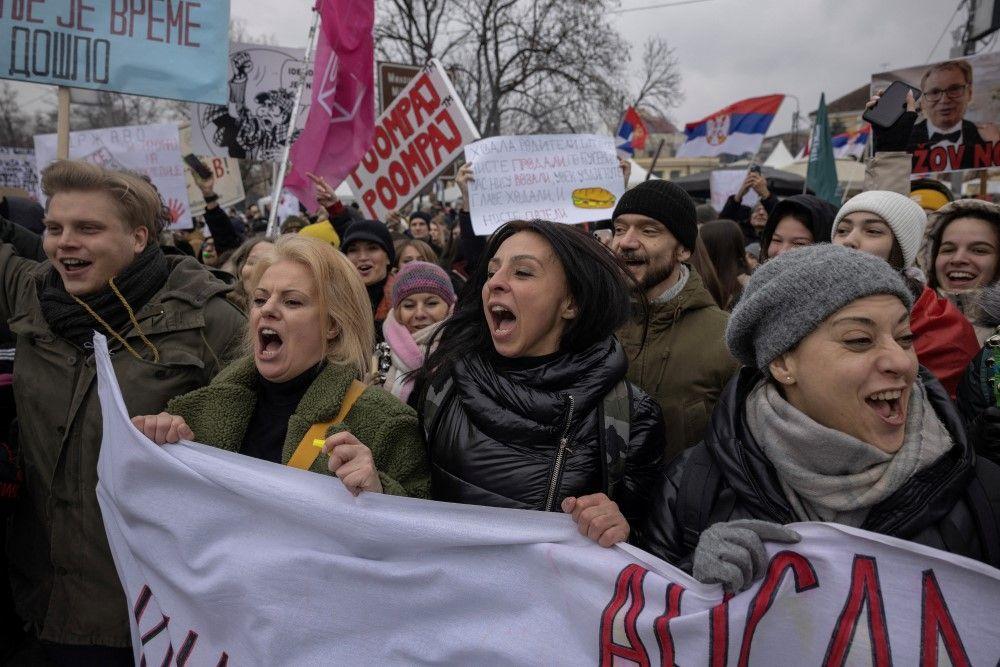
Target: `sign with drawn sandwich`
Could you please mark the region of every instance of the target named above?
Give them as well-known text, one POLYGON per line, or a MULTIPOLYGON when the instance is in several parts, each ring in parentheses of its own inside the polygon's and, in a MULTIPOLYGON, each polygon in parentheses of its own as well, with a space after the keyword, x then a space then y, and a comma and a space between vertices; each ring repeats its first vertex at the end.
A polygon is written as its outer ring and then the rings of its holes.
POLYGON ((539 218, 569 225, 609 219, 618 200, 624 192, 624 184, 613 138, 599 135, 533 135, 529 136, 502 136, 481 140, 466 146, 464 156, 473 169, 474 178, 469 187, 469 206, 474 229, 481 235, 490 234, 509 220, 539 218))

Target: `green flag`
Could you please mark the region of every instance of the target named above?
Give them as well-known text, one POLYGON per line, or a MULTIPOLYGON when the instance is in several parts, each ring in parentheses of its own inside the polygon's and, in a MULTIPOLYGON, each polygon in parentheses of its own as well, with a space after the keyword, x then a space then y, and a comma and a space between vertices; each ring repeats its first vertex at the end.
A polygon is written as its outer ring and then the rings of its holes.
POLYGON ((837 194, 838 181, 825 99, 825 94, 822 94, 817 112, 815 127, 810 140, 810 148, 806 184, 817 196, 839 207, 841 202, 837 194))

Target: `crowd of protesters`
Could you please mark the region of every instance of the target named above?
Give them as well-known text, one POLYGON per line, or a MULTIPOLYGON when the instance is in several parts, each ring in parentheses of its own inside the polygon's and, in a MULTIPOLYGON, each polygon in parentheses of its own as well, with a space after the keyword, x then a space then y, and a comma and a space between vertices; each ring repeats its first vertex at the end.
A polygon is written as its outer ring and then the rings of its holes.
POLYGON ((766 541, 795 542, 794 521, 830 521, 891 535, 1000 567, 1000 204, 955 197, 940 182, 914 182, 914 193, 869 189, 837 207, 810 194, 778 198, 755 169, 719 215, 668 180, 648 180, 626 191, 600 232, 539 220, 509 222, 488 238, 475 235, 466 205, 473 169, 463 165, 456 176, 462 199, 368 221, 338 199, 325 179, 313 175, 321 211, 284 220, 278 238, 264 237, 264 214, 254 206, 239 216, 220 207, 211 178, 198 183, 205 200, 204 231, 165 232, 166 214, 156 189, 138 176, 65 160, 43 170, 47 209, 8 197, 0 221, 0 303, 5 437, 0 459, 7 546, 0 589, 0 657, 16 664, 132 664, 128 614, 95 495, 102 428, 92 345, 94 331, 107 337, 126 406, 136 427, 158 445, 187 439, 279 464, 290 464, 305 440, 324 439, 323 448, 303 467, 339 478, 349 490, 570 514, 581 532, 604 547, 627 540, 732 593, 746 588, 764 572, 766 541), (740 203, 751 189, 760 199, 752 208, 740 203))

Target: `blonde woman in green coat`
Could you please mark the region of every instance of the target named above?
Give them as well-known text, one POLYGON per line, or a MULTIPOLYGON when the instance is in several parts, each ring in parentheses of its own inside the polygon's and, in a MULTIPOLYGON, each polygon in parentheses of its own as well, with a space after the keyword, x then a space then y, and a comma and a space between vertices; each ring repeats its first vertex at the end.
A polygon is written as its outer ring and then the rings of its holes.
POLYGON ((163 414, 134 417, 133 424, 158 445, 188 439, 278 463, 336 475, 355 494, 366 491, 421 497, 428 496, 429 471, 415 412, 381 389, 361 386, 358 382, 367 372, 373 341, 373 326, 369 298, 352 264, 325 241, 294 235, 281 236, 273 250, 258 261, 250 280, 249 340, 252 353, 228 366, 210 385, 172 400, 163 414), (319 450, 311 445, 316 438, 326 439, 316 460, 302 454, 319 450))

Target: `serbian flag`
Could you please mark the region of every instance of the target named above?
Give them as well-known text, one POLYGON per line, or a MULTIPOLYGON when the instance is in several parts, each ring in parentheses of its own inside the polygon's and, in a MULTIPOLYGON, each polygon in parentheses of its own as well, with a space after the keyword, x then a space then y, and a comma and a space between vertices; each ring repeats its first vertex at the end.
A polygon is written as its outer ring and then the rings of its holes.
POLYGON ((771 95, 739 101, 699 121, 687 124, 685 128, 686 141, 677 151, 676 157, 713 157, 721 154, 742 155, 746 153, 756 153, 785 95, 771 95))
MULTIPOLYGON (((863 123, 846 132, 832 136, 833 153, 835 158, 853 158, 859 160, 863 158, 864 152, 871 135, 871 126, 867 123, 863 123)), ((809 142, 796 158, 800 160, 809 157, 809 142)))
POLYGON ((317 41, 311 104, 305 126, 291 148, 289 169, 284 186, 293 193, 312 211, 317 207, 314 185, 306 176, 307 171, 323 177, 335 188, 359 162, 372 143, 375 120, 374 79, 374 0, 317 0, 315 10, 320 12, 322 30, 317 41))
POLYGON ((643 149, 649 134, 648 129, 636 109, 630 106, 625 113, 616 134, 617 151, 620 157, 626 159, 634 156, 636 149, 643 149))

